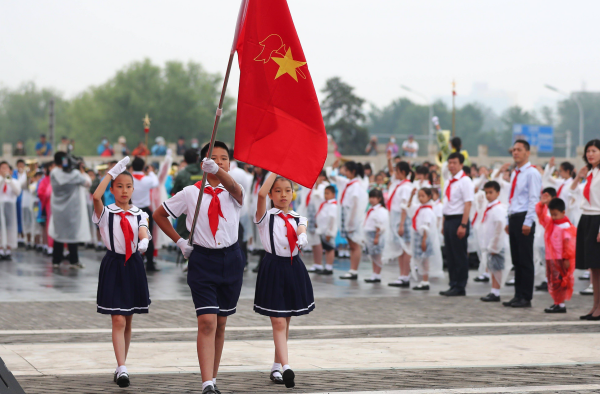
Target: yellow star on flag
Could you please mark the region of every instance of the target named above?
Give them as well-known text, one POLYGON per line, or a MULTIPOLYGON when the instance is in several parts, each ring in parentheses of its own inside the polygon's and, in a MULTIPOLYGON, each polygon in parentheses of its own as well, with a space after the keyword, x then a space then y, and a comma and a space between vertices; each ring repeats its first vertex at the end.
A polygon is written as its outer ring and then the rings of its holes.
POLYGON ((306 64, 306 62, 302 62, 294 60, 291 52, 291 48, 288 48, 287 52, 283 58, 276 57, 272 57, 272 60, 276 62, 279 66, 275 79, 279 78, 281 75, 288 74, 297 82, 298 80, 296 72, 296 69, 306 64))

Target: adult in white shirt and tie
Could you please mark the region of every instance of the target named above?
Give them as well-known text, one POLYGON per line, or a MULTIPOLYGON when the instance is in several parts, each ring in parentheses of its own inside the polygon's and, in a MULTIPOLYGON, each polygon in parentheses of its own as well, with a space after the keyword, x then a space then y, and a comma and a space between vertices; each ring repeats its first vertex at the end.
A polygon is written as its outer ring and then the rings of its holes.
POLYGON ((509 236, 511 255, 515 272, 515 294, 513 299, 502 304, 507 307, 531 307, 531 301, 533 294, 535 270, 534 271, 533 248, 536 216, 535 207, 540 198, 542 187, 542 180, 539 171, 529 162, 530 146, 527 141, 519 139, 513 145, 512 154, 516 167, 511 175, 508 214, 508 224, 506 229, 509 236))
POLYGON ((443 233, 446 248, 450 290, 440 292, 440 295, 449 296, 466 296, 465 288, 468 280, 468 254, 467 250, 468 244, 467 239, 469 235, 470 225, 469 217, 472 203, 474 199, 474 188, 472 180, 463 171, 464 156, 457 152, 449 154, 447 167, 452 177, 445 182, 443 213, 443 233))

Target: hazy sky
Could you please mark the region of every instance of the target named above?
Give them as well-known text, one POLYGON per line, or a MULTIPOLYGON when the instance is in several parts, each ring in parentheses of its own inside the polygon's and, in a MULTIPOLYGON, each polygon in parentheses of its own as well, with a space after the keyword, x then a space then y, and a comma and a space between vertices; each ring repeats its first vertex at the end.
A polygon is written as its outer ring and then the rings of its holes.
MULTIPOLYGON (((356 92, 370 102, 382 107, 401 95, 419 102, 420 98, 402 90, 399 85, 404 84, 432 98, 450 97, 451 83, 455 78, 459 98, 480 100, 497 109, 507 105, 518 104, 532 110, 542 104, 554 105, 559 96, 543 87, 546 82, 569 92, 582 89, 600 91, 600 62, 598 17, 600 13, 600 1, 502 0, 453 1, 345 0, 288 0, 289 4, 316 88, 320 90, 328 77, 339 76, 356 88, 356 92)), ((2 0, 0 4, 0 84, 13 88, 25 81, 34 80, 38 85, 54 87, 72 97, 91 85, 101 84, 130 62, 148 57, 156 63, 174 60, 201 62, 208 71, 224 73, 239 7, 239 0, 104 0, 100 1, 76 0, 2 0)), ((237 95, 238 71, 235 66, 229 88, 230 95, 237 95)))

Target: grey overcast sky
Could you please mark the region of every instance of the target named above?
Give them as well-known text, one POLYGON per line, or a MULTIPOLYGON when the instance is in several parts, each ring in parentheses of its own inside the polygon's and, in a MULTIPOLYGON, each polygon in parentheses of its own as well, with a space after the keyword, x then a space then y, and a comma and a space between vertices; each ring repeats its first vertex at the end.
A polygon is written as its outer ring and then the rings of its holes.
MULTIPOLYGON (((381 107, 402 96, 422 100, 399 88, 402 83, 432 98, 449 99, 452 79, 456 79, 459 102, 479 100, 499 111, 509 105, 517 104, 532 110, 543 104, 554 105, 559 96, 543 87, 546 82, 569 92, 583 89, 600 91, 600 62, 598 17, 600 13, 600 1, 508 0, 435 0, 417 1, 379 0, 288 0, 289 5, 317 91, 322 88, 327 78, 339 76, 355 87, 358 95, 381 107)), ((101 84, 130 62, 147 58, 160 65, 169 60, 198 61, 210 72, 224 73, 240 2, 236 0, 105 0, 101 1, 75 0, 1 0, 0 5, 0 84, 12 88, 32 79, 40 86, 53 87, 72 97, 92 85, 101 84)), ((236 97, 239 72, 235 66, 228 92, 236 97)))

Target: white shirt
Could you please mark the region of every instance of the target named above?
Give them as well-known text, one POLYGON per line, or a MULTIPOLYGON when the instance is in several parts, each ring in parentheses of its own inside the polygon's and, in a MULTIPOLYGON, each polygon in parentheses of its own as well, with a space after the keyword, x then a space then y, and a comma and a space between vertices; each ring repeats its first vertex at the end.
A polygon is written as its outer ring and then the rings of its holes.
POLYGON ((433 210, 436 216, 436 217, 441 218, 443 217, 443 205, 441 201, 440 200, 436 200, 431 202, 432 206, 433 206, 433 210))
POLYGON ((557 193, 557 197, 560 198, 567 204, 570 196, 570 187, 573 181, 573 178, 564 179, 562 178, 555 178, 551 176, 555 169, 556 168, 546 165, 542 179, 542 187, 552 187, 556 189, 557 193))
MULTIPOLYGON (((256 222, 264 250, 269 253, 282 257, 289 257, 298 255, 298 250, 297 246, 294 247, 293 254, 290 254, 290 248, 287 233, 287 227, 283 219, 277 215, 283 211, 273 207, 264 214, 260 221, 256 222), (270 215, 275 215, 274 219, 273 234, 275 249, 275 253, 271 250, 270 233, 270 215)), ((299 226, 307 226, 307 219, 299 215, 293 211, 289 211, 288 214, 295 218, 299 218, 299 222, 297 225, 296 220, 288 219, 288 221, 293 227, 296 232, 299 226)))
POLYGON ((150 190, 159 186, 159 182, 158 178, 154 172, 150 171, 148 175, 146 175, 142 172, 137 172, 135 171, 132 173, 133 177, 133 182, 134 190, 131 197, 132 203, 136 206, 142 208, 146 208, 150 206, 150 190), (145 175, 140 180, 136 179, 135 175, 145 175))
POLYGON ((483 248, 488 252, 496 254, 500 252, 505 245, 505 238, 507 235, 505 231, 506 221, 506 208, 498 198, 494 202, 488 203, 486 209, 492 206, 485 215, 485 220, 482 221, 480 229, 483 248))
POLYGON ((511 215, 517 213, 526 212, 524 226, 532 226, 535 220, 536 215, 535 208, 536 203, 539 201, 542 189, 542 185, 541 176, 537 169, 528 162, 519 168, 520 172, 518 176, 512 200, 510 200, 510 191, 516 175, 516 171, 512 171, 509 187, 509 199, 508 214, 511 215))
POLYGON ((472 202, 474 199, 474 188, 472 180, 467 176, 463 176, 465 171, 461 170, 452 179, 459 179, 450 186, 450 201, 446 197, 446 190, 450 182, 450 178, 445 182, 443 194, 444 198, 443 211, 443 215, 462 215, 464 212, 464 207, 466 202, 472 202))
MULTIPOLYGON (((115 204, 111 204, 104 207, 100 216, 97 216, 95 210, 92 216, 92 222, 98 225, 103 242, 107 249, 111 251, 110 238, 109 219, 110 213, 116 214, 113 217, 113 240, 115 248, 114 252, 120 254, 126 254, 125 238, 120 223, 122 218, 117 214, 124 211, 115 204)), ((145 227, 148 231, 148 238, 152 239, 148 226, 149 216, 139 208, 132 205, 127 212, 132 215, 125 216, 130 223, 133 232, 133 243, 131 247, 132 252, 137 251, 139 227, 145 227), (138 228, 138 216, 141 216, 140 222, 138 228)))
MULTIPOLYGON (((234 244, 238 241, 238 235, 240 215, 243 205, 230 195, 228 191, 220 184, 215 188, 224 190, 217 197, 220 201, 221 208, 224 218, 219 216, 219 223, 217 231, 214 237, 211 230, 208 218, 208 210, 213 197, 206 193, 203 194, 201 206, 199 212, 198 219, 193 236, 193 243, 206 248, 215 249, 222 249, 230 246, 234 244)), ((176 218, 183 214, 187 214, 186 221, 186 227, 190 232, 192 226, 200 189, 194 185, 186 187, 171 198, 162 203, 163 206, 170 216, 176 218)), ((245 191, 241 185, 243 195, 245 196, 245 191)))
POLYGON ((409 157, 417 157, 418 149, 419 149, 419 145, 414 139, 412 143, 408 140, 407 140, 402 143, 403 152, 404 156, 409 157), (415 152, 409 152, 404 150, 404 148, 408 148, 415 149, 415 152))
POLYGON ((338 210, 337 201, 334 199, 324 202, 320 211, 317 207, 316 222, 317 226, 316 233, 320 235, 335 237, 337 233, 337 222, 338 210))
POLYGON ((421 208, 418 213, 416 217, 416 225, 417 231, 420 235, 424 235, 425 232, 429 235, 433 235, 434 231, 437 231, 437 218, 435 213, 433 209, 434 205, 434 201, 430 201, 423 205, 428 205, 433 208, 421 208))
POLYGON ((12 178, 0 178, 0 202, 16 202, 17 199, 21 192, 21 188, 20 184, 18 180, 12 178), (6 186, 6 192, 4 192, 4 186, 6 186))
POLYGON ((378 228, 381 234, 384 232, 389 220, 389 214, 387 210, 380 204, 378 204, 368 210, 371 211, 366 218, 363 227, 364 231, 377 231, 378 228))
POLYGON ((390 211, 401 212, 402 209, 406 209, 409 200, 414 186, 408 179, 404 181, 400 181, 390 188, 391 191, 390 196, 391 200, 390 211), (392 194, 394 194, 393 199, 392 194))
MULTIPOLYGON (((587 173, 586 178, 592 173, 593 174, 592 183, 590 190, 590 202, 584 197, 582 197, 582 204, 581 202, 582 213, 586 215, 600 215, 600 169, 596 167, 587 173)), ((582 193, 585 188, 585 183, 581 189, 582 193)))

